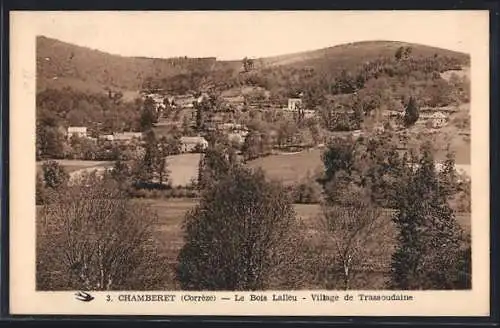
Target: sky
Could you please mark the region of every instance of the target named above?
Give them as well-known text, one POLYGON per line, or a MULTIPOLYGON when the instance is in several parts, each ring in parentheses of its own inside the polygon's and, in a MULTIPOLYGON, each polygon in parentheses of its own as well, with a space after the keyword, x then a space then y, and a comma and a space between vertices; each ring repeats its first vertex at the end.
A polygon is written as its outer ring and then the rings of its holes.
POLYGON ((470 53, 471 35, 469 25, 474 16, 487 15, 486 11, 451 11, 298 11, 292 12, 260 11, 230 12, 232 11, 191 12, 34 12, 32 21, 37 34, 123 56, 139 56, 165 58, 181 56, 196 57, 216 57, 223 60, 239 60, 244 57, 264 57, 317 49, 350 42, 372 40, 386 40, 412 42, 470 53))

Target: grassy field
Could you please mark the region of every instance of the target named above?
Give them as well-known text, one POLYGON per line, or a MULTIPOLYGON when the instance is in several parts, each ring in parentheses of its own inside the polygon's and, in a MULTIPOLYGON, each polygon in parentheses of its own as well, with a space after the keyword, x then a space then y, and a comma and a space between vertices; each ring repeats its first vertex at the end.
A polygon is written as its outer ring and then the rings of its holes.
MULTIPOLYGON (((182 225, 186 213, 197 204, 197 199, 170 199, 166 200, 138 199, 133 201, 148 207, 157 213, 159 219, 153 228, 153 242, 157 247, 159 256, 163 259, 166 278, 164 285, 165 290, 174 290, 179 288, 174 278, 174 273, 178 254, 184 242, 182 225)), ((391 215, 387 215, 383 218, 388 221, 387 231, 383 232, 383 241, 384 251, 377 255, 364 260, 364 266, 370 269, 363 269, 362 274, 356 281, 358 289, 377 289, 384 288, 384 284, 387 278, 387 269, 395 242, 395 230, 389 220, 391 215)), ((320 241, 317 224, 317 219, 321 212, 320 205, 293 204, 297 215, 305 224, 304 236, 310 245, 315 245, 320 241)), ((49 288, 65 289, 63 280, 64 275, 62 267, 57 263, 53 263, 44 255, 36 260, 40 273, 37 277, 37 281, 51 281, 53 285, 49 288)), ((51 223, 43 221, 41 215, 37 215, 37 254, 51 254, 50 243, 50 234, 46 234, 45 227, 51 223)), ((464 213, 456 217, 465 230, 470 232, 470 213, 464 213)), ((42 206, 37 206, 37 213, 42 210, 42 206)), ((323 255, 329 255, 323 251, 321 251, 323 255)), ((312 285, 312 289, 317 288, 312 285)))
POLYGON ((192 180, 196 181, 198 177, 199 162, 201 158, 201 154, 197 153, 189 153, 185 154, 175 155, 167 157, 168 170, 170 171, 169 179, 173 187, 180 186, 185 186, 190 184, 192 180))
POLYGON ((316 149, 307 150, 302 152, 286 154, 272 155, 250 161, 247 165, 251 168, 261 167, 271 180, 272 179, 281 181, 285 184, 292 184, 303 180, 309 175, 311 176, 324 169, 321 157, 322 150, 315 148, 316 149))
MULTIPOLYGON (((162 200, 142 199, 136 201, 145 205, 157 212, 159 219, 155 227, 154 232, 155 237, 160 249, 160 253, 168 258, 169 263, 175 263, 178 252, 183 243, 182 225, 185 214, 197 204, 197 200, 193 199, 176 199, 162 200)), ((321 207, 317 204, 293 204, 298 217, 302 219, 308 230, 303 232, 312 238, 317 231, 315 224, 318 217, 321 213, 321 207)), ((466 232, 470 234, 471 218, 470 213, 458 213, 457 220, 466 232)), ((393 244, 394 240, 389 236, 394 236, 394 231, 392 227, 388 234, 388 238, 383 242, 393 244)), ((390 258, 378 259, 385 262, 389 261, 390 258)), ((386 219, 389 220, 390 216, 388 213, 386 219)))
MULTIPOLYGON (((251 168, 262 168, 268 177, 272 179, 281 181, 285 184, 299 183, 309 176, 314 176, 315 173, 320 172, 324 170, 324 166, 321 159, 322 149, 316 148, 296 153, 273 155, 256 159, 248 162, 247 165, 251 168)), ((456 157, 457 169, 463 171, 470 173, 470 143, 467 148, 461 147, 461 151, 456 153, 456 157)), ((436 160, 441 161, 446 159, 446 155, 444 152, 436 155, 436 160)))
MULTIPOLYGON (((83 169, 89 169, 95 167, 110 167, 113 163, 109 161, 101 161, 81 160, 55 160, 69 173, 83 169)), ((36 162, 37 170, 40 170, 44 162, 36 162)))

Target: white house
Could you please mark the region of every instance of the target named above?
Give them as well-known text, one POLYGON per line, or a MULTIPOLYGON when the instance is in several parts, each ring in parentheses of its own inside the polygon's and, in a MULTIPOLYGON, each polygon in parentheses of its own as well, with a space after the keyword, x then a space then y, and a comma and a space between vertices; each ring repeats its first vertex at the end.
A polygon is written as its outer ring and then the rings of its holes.
POLYGON ((436 112, 432 114, 430 118, 432 127, 435 128, 439 128, 444 126, 445 125, 446 125, 447 120, 447 116, 441 112, 436 112))
POLYGON ((298 98, 289 98, 288 101, 288 105, 287 109, 290 111, 297 111, 300 106, 302 105, 302 99, 298 98))
POLYGON ((113 141, 129 142, 130 141, 134 139, 141 140, 142 138, 142 133, 140 132, 124 132, 120 133, 113 133, 113 141))
POLYGON ((208 147, 208 142, 205 138, 201 137, 197 136, 199 137, 182 137, 180 138, 181 146, 181 151, 184 152, 191 152, 195 150, 198 146, 202 151, 208 147))
POLYGON ((304 117, 307 118, 311 118, 316 116, 316 111, 314 110, 304 110, 304 117))
POLYGON ((109 141, 113 141, 114 140, 114 136, 111 134, 107 134, 105 135, 100 135, 99 138, 101 140, 109 141))
POLYGON ((240 145, 241 145, 244 143, 246 135, 246 132, 245 134, 241 133, 228 133, 227 136, 228 140, 232 142, 234 142, 240 145))
POLYGON ((82 138, 86 138, 87 136, 87 127, 74 127, 70 126, 67 130, 67 134, 68 138, 70 138, 75 135, 82 138))

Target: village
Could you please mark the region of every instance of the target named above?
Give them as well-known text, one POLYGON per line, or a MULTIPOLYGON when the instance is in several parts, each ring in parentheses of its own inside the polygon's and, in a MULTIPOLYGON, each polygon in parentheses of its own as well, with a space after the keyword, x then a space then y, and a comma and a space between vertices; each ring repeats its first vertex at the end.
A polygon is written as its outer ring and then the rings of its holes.
MULTIPOLYGON (((161 135, 162 131, 170 132, 173 128, 181 129, 186 120, 191 128, 195 125, 196 115, 195 104, 200 103, 208 96, 204 94, 197 98, 191 95, 166 96, 159 93, 143 93, 143 99, 149 98, 153 100, 155 105, 155 111, 159 121, 154 124, 154 130, 161 135), (183 116, 174 120, 164 117, 166 102, 173 111, 182 112, 183 116)), ((398 111, 384 111, 382 115, 383 119, 372 128, 374 132, 383 133, 385 129, 384 122, 388 122, 395 127, 400 126, 396 131, 400 134, 406 134, 411 133, 416 134, 425 132, 434 133, 447 125, 450 116, 458 111, 457 107, 448 106, 441 108, 421 108, 419 118, 412 132, 402 128, 401 123, 404 113, 403 108, 398 111)), ((121 145, 125 145, 135 142, 140 143, 143 139, 143 133, 135 131, 117 132, 110 134, 101 134, 93 138, 88 132, 88 128, 84 126, 69 126, 65 132, 68 140, 75 136, 97 143, 105 143, 121 145)), ((218 131, 241 147, 251 130, 243 124, 224 121, 224 115, 211 116, 211 119, 205 123, 205 131, 218 131)), ((301 98, 289 98, 286 106, 281 106, 267 102, 253 103, 247 105, 251 109, 261 111, 271 111, 280 112, 291 117, 296 117, 299 113, 303 113, 305 119, 318 118, 317 110, 303 109, 301 98)), ((182 153, 190 153, 196 151, 202 151, 208 147, 208 142, 201 132, 196 134, 184 135, 180 138, 182 153)), ((240 111, 246 106, 244 97, 222 97, 223 105, 234 111, 240 111)), ((333 133, 337 135, 359 137, 366 132, 362 130, 355 130, 344 133, 333 133)), ((271 144, 276 144, 277 130, 270 130, 271 144)), ((314 147, 321 143, 307 145, 314 147)), ((304 146, 299 144, 288 146, 304 146)))

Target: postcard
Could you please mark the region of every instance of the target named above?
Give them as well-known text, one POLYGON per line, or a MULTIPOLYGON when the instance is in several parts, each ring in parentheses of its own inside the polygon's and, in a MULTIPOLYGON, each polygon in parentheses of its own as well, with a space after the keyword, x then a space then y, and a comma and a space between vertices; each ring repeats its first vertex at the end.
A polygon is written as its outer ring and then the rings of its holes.
POLYGON ((10 18, 10 314, 93 315, 464 316, 489 316, 489 24, 487 11, 175 11, 13 11, 10 18))

